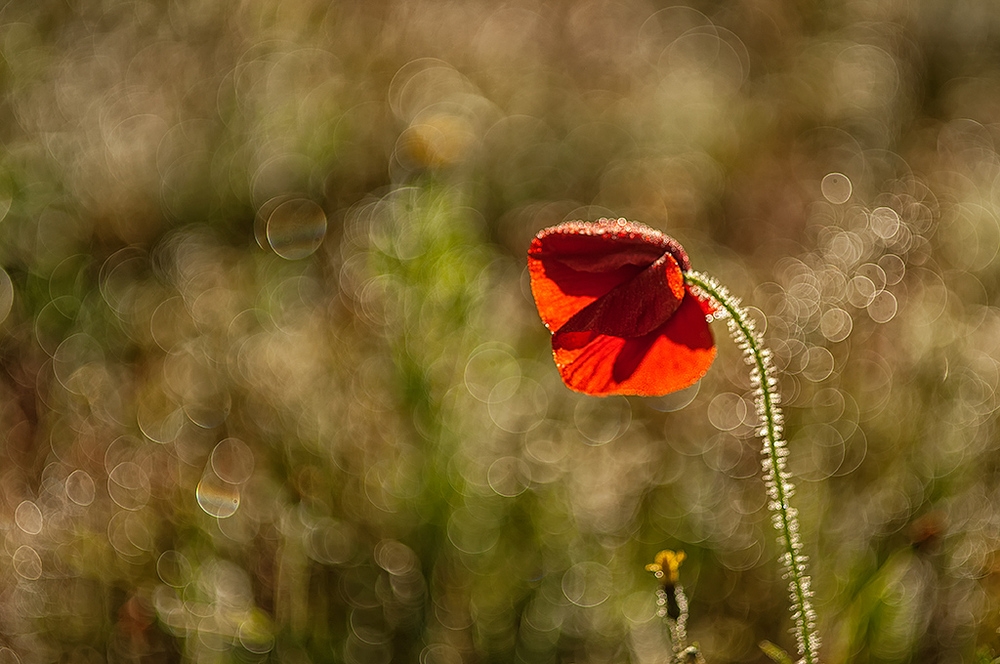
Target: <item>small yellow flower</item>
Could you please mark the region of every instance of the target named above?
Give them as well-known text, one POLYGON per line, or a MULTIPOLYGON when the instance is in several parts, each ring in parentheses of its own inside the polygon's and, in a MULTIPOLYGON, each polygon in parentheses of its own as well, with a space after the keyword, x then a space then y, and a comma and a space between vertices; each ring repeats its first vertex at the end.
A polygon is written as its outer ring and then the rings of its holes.
POLYGON ((656 555, 653 563, 646 565, 645 569, 654 573, 658 579, 666 577, 665 581, 671 584, 676 584, 679 579, 679 570, 680 564, 686 559, 686 554, 682 551, 663 550, 656 555))

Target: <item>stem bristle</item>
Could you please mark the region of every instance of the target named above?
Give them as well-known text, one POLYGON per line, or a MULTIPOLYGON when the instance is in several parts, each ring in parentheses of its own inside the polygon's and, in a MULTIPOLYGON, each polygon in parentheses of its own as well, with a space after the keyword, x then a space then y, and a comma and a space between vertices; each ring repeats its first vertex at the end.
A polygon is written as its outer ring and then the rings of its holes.
POLYGON ((729 331, 751 368, 750 377, 754 390, 756 409, 763 424, 757 433, 763 439, 762 458, 763 477, 769 498, 768 505, 772 513, 772 522, 779 534, 778 542, 783 548, 781 559, 789 585, 792 616, 800 661, 805 664, 817 664, 820 639, 815 627, 816 616, 810 600, 813 595, 807 569, 807 557, 802 554, 797 510, 790 506, 789 500, 794 494, 794 486, 790 481, 791 473, 786 470, 787 444, 783 437, 783 415, 780 408, 780 395, 777 389, 778 381, 772 353, 764 347, 755 324, 738 298, 733 296, 713 278, 696 272, 687 272, 685 277, 698 293, 719 306, 709 319, 726 318, 729 331))

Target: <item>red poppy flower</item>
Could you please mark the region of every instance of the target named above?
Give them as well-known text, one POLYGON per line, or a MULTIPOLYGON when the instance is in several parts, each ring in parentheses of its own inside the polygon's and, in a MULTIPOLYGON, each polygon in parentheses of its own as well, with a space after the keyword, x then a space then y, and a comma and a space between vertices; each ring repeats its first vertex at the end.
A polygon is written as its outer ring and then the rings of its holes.
POLYGON ((689 258, 677 241, 642 224, 621 220, 601 219, 595 222, 568 222, 541 231, 533 241, 527 256, 532 290, 541 319, 552 333, 554 359, 564 381, 571 389, 593 395, 623 394, 657 396, 686 388, 704 376, 717 353, 707 318, 714 311, 711 304, 696 297, 684 281, 684 272, 690 270, 689 258))

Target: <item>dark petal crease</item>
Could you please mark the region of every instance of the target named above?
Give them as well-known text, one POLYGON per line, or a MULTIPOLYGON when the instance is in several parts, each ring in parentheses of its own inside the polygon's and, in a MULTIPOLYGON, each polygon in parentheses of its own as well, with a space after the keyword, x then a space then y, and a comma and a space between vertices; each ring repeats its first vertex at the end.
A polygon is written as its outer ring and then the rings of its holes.
POLYGON ((626 338, 638 337, 648 334, 663 325, 678 308, 685 294, 683 276, 671 254, 664 254, 645 270, 618 285, 574 315, 559 329, 569 332, 589 330, 608 335, 626 338))

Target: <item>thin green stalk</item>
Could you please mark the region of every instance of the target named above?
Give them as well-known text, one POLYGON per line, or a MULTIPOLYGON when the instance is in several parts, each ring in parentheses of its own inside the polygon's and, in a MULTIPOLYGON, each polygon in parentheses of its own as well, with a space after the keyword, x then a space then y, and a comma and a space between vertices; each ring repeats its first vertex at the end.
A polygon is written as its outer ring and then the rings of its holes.
POLYGON ((696 272, 688 272, 684 275, 688 282, 718 305, 717 318, 725 317, 730 331, 751 367, 751 381, 754 386, 757 410, 763 424, 758 433, 763 440, 762 463, 765 484, 768 492, 773 525, 779 533, 779 543, 783 548, 782 561, 786 569, 791 602, 791 610, 799 654, 805 664, 817 664, 820 641, 815 625, 815 613, 811 604, 812 595, 805 557, 801 552, 802 546, 796 509, 791 506, 789 501, 794 492, 786 466, 787 446, 783 436, 783 418, 774 367, 769 350, 765 348, 752 320, 737 298, 733 296, 713 278, 696 272))

